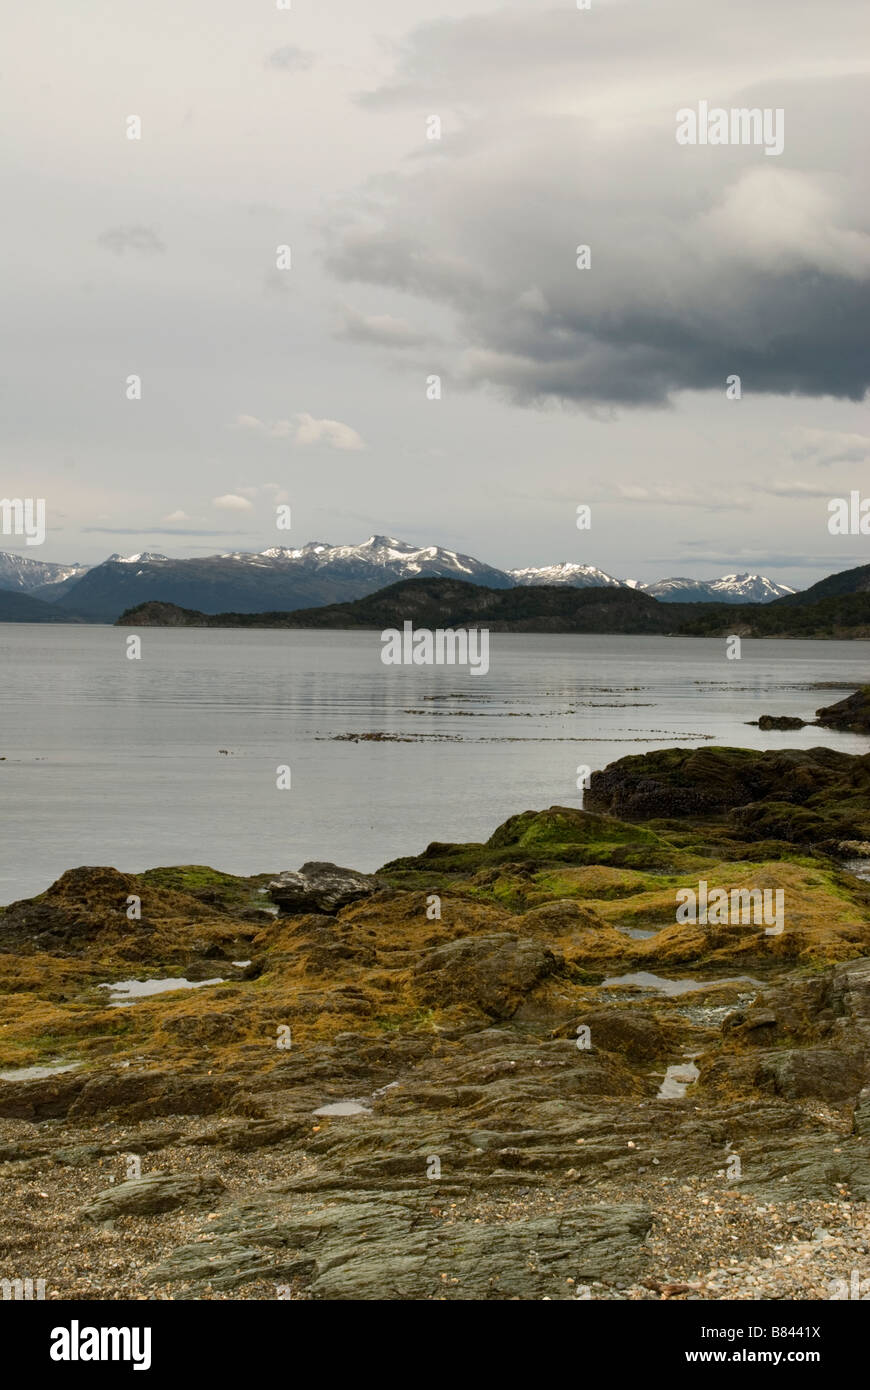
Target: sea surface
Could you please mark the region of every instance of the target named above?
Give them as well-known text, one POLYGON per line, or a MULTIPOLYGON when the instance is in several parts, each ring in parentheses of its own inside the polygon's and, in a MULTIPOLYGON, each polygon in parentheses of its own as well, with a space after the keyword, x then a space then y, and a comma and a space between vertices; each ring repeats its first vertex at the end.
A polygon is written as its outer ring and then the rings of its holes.
POLYGON ((863 642, 743 640, 741 660, 727 660, 725 640, 656 637, 492 634, 487 675, 453 667, 384 666, 379 633, 142 629, 142 658, 129 661, 123 627, 0 625, 0 903, 41 892, 66 869, 87 864, 136 871, 160 865, 198 863, 241 874, 297 868, 306 860, 326 860, 368 871, 399 855, 419 853, 431 840, 485 840, 506 817, 522 810, 581 804, 576 771, 649 749, 714 743, 759 748, 808 748, 821 743, 850 752, 867 752, 866 738, 814 729, 766 734, 746 724, 765 712, 808 717, 870 679, 870 652, 863 642), (389 739, 353 742, 343 735, 387 734, 389 739), (290 767, 289 790, 277 787, 279 767, 290 767))

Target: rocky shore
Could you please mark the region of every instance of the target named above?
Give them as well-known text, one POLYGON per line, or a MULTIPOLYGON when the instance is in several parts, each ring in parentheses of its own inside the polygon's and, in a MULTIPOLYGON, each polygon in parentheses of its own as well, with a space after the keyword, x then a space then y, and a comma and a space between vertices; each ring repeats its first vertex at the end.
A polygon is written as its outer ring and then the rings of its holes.
POLYGON ((870 853, 870 759, 818 750, 769 753, 707 747, 624 758, 593 777, 585 810, 561 806, 512 816, 483 844, 435 844, 370 876, 323 863, 247 880, 195 865, 125 875, 109 868, 72 869, 42 894, 0 911, 0 1278, 44 1279, 47 1299, 796 1299, 870 1297, 870 888, 859 860, 870 853), (782 890, 785 930, 775 935, 753 922, 677 922, 675 893, 702 881, 726 891, 782 890))
POLYGON ((798 729, 812 725, 840 732, 867 734, 870 730, 870 687, 863 686, 851 695, 834 704, 817 710, 815 720, 807 720, 793 716, 763 715, 755 722, 761 730, 777 730, 784 731, 798 729))

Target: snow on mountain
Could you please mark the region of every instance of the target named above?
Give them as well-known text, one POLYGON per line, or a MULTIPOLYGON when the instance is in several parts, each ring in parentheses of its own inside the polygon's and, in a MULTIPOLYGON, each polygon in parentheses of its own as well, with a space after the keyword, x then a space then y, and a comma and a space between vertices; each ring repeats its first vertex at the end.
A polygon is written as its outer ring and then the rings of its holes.
POLYGON ((285 610, 358 599, 396 582, 419 577, 452 578, 500 589, 518 586, 629 587, 667 602, 763 603, 795 591, 759 575, 736 573, 709 580, 674 577, 648 583, 618 579, 594 565, 569 562, 505 571, 458 552, 437 545, 419 546, 392 536, 374 534, 358 545, 336 545, 314 540, 299 547, 271 546, 258 553, 239 551, 187 559, 174 559, 149 550, 125 556, 115 553, 99 566, 47 564, 19 554, 0 552, 0 589, 25 590, 94 621, 112 621, 125 609, 150 598, 208 612, 285 610))
POLYGON ((65 608, 93 621, 114 621, 123 611, 147 600, 166 602, 208 613, 282 611, 356 600, 399 581, 418 577, 453 578, 501 589, 514 586, 509 574, 467 556, 438 546, 419 547, 389 536, 373 535, 359 545, 334 546, 316 540, 298 548, 272 546, 260 553, 241 551, 187 559, 171 559, 148 551, 132 556, 115 555, 80 578, 58 587, 55 596, 65 608))
POLYGON ((421 576, 454 577, 505 587, 508 583, 505 573, 466 555, 437 546, 418 547, 393 537, 374 535, 359 545, 332 545, 322 542, 310 542, 299 549, 272 547, 247 558, 252 562, 262 558, 315 571, 326 569, 337 572, 385 570, 393 581, 421 576))
POLYGON ((765 602, 797 592, 793 588, 778 583, 760 575, 744 573, 726 575, 711 583, 711 589, 720 596, 731 595, 739 596, 743 602, 765 602))
POLYGON ((563 561, 550 566, 520 569, 507 571, 516 584, 524 586, 567 585, 578 587, 624 587, 624 583, 594 566, 563 561))
POLYGON ((0 551, 0 589, 28 592, 46 585, 58 584, 74 576, 83 576, 89 567, 78 563, 66 564, 39 561, 18 553, 0 551))
POLYGON ((710 580, 699 580, 682 577, 674 577, 638 585, 644 592, 664 602, 765 603, 795 592, 792 588, 777 583, 764 576, 746 573, 734 573, 710 580))
POLYGON ((115 553, 108 557, 107 563, 111 562, 128 564, 137 563, 143 563, 161 561, 167 561, 170 557, 159 553, 146 551, 129 556, 125 556, 115 553))

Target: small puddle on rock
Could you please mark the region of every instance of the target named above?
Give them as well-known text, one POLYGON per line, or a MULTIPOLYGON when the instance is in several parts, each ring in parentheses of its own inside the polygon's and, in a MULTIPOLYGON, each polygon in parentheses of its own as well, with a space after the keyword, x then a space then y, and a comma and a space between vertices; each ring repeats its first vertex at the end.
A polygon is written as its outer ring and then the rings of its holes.
POLYGON ((53 1075, 70 1071, 81 1066, 81 1062, 71 1062, 27 1067, 4 1071, 0 1072, 0 1079, 7 1081, 39 1080, 53 1075))
POLYGON ((700 1073, 693 1060, 688 1059, 680 1063, 674 1064, 668 1067, 656 1098, 667 1099, 684 1098, 688 1086, 697 1080, 700 1073))
POLYGON ((221 976, 201 981, 193 981, 183 978, 160 978, 144 980, 125 980, 99 984, 99 988, 109 990, 113 996, 127 996, 125 997, 113 997, 110 1001, 111 1007, 123 1007, 134 1003, 137 999, 166 992, 198 988, 224 982, 221 976))
POLYGON ((603 980, 602 989, 623 986, 633 986, 657 992, 669 996, 676 996, 700 989, 705 989, 732 984, 745 983, 760 987, 762 983, 748 976, 730 977, 721 979, 704 981, 691 979, 673 980, 646 972, 638 972, 616 977, 611 977, 603 980))
POLYGON ((870 881, 870 859, 864 858, 855 858, 844 861, 842 865, 843 869, 851 873, 860 880, 865 881, 870 881))
POLYGON ((617 926, 616 929, 621 933, 626 935, 632 939, 641 940, 649 939, 658 934, 661 928, 649 929, 644 929, 627 926, 617 926))
POLYGON ((383 1096, 388 1092, 402 1084, 398 1081, 393 1081, 372 1092, 371 1099, 377 1099, 383 1096))
POLYGON ((338 1115, 343 1116, 364 1113, 371 1113, 370 1108, 356 1101, 341 1101, 327 1104, 313 1111, 313 1115, 338 1115))

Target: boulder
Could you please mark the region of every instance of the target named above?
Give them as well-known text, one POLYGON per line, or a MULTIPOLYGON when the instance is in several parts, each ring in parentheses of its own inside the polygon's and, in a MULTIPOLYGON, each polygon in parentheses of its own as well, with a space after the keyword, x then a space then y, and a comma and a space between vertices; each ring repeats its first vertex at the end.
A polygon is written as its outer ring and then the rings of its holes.
POLYGON ((388 886, 384 881, 373 875, 365 874, 326 862, 306 862, 298 872, 285 871, 269 884, 269 894, 281 913, 288 915, 312 913, 334 914, 350 904, 372 895, 388 886))
POLYGON ((505 933, 484 936, 459 938, 427 952, 416 965, 414 971, 416 992, 423 1003, 443 1007, 453 1004, 473 1005, 494 1019, 505 1019, 512 1016, 526 996, 538 983, 564 966, 563 958, 536 941, 505 933))
POLYGON ((777 1050, 764 1055, 760 1062, 758 1081, 761 1086, 771 1086, 775 1093, 789 1099, 816 1098, 829 1102, 855 1102, 864 1082, 865 1070, 862 1056, 831 1048, 816 1047, 810 1048, 777 1050))
POLYGON ((630 1007, 588 1008, 577 1019, 590 1028, 590 1043, 594 1048, 618 1054, 630 1062, 647 1061, 660 1057, 675 1046, 670 1031, 642 1010, 630 1007))

